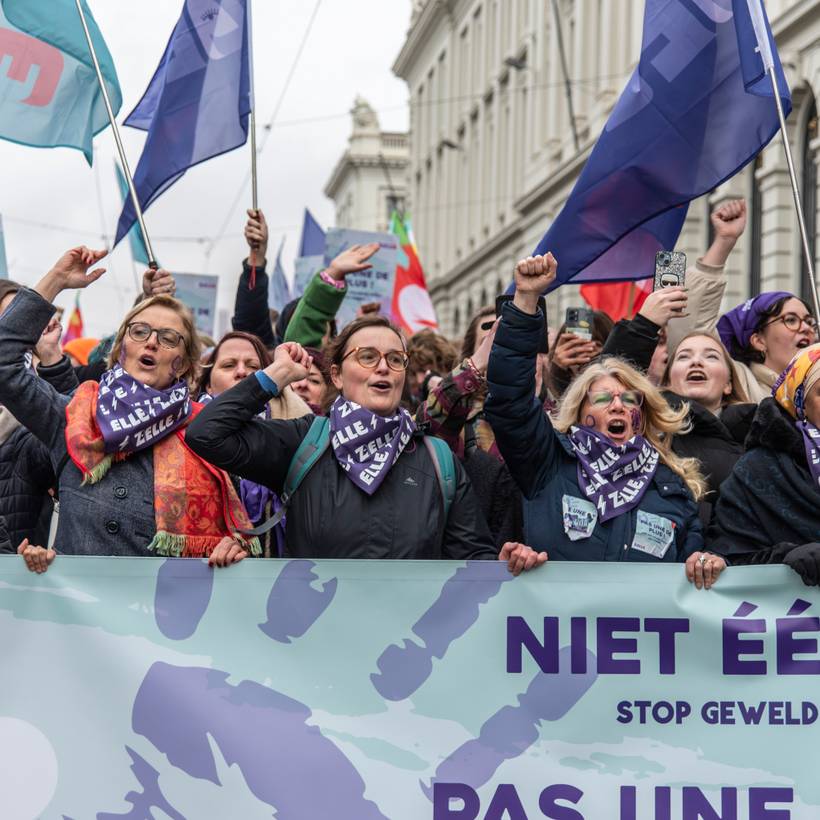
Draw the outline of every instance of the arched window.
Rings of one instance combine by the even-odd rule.
[[[817,165],[811,144],[818,133],[818,117],[816,103],[812,96],[805,120],[802,145],[802,203],[805,216],[809,248],[812,259],[816,260],[817,212],[817,194],[818,172]],[[801,297],[811,305],[812,293],[807,264],[801,246],[801,278],[800,289]]]
[[[762,282],[762,194],[758,174],[763,165],[762,154],[759,154],[752,165],[750,171],[749,222],[749,234],[750,238],[749,253],[749,263],[748,294],[751,299],[761,292]]]
[[[453,320],[453,334],[457,336],[461,334],[460,322],[461,324],[460,310],[457,306],[454,311]]]
[[[466,321],[469,322],[472,318],[474,314],[474,308],[472,298],[467,300]]]

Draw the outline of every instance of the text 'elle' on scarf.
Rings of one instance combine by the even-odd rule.
[[[408,412],[400,407],[395,414],[387,417],[377,415],[356,403],[339,396],[330,408],[329,419],[332,450],[339,464],[353,483],[370,496],[377,490],[411,439],[416,426]]]
[[[569,438],[578,461],[577,473],[579,485],[587,498],[597,507],[600,522],[604,522],[632,509],[639,504],[654,476],[659,462],[658,450],[641,435],[637,435],[622,445],[613,444],[605,435],[592,428],[574,426],[570,428]]]

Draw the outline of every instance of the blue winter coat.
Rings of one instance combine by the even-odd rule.
[[[577,476],[578,462],[568,437],[555,430],[534,394],[536,355],[540,336],[543,332],[543,317],[524,313],[510,303],[505,306],[491,354],[488,371],[489,392],[485,405],[485,414],[494,431],[500,451],[523,493],[526,541],[534,549],[548,551],[551,560],[684,562],[690,554],[704,547],[697,505],[683,480],[662,463],[637,507],[602,524],[580,488]],[[595,524],[587,538],[579,533],[577,523],[586,510],[594,516]],[[666,549],[643,534],[659,527],[661,532],[670,531],[671,541]],[[575,541],[569,537],[565,523],[575,512]]]

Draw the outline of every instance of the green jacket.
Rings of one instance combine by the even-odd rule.
[[[308,347],[321,348],[323,338],[327,332],[328,324],[333,321],[347,293],[347,288],[339,289],[323,281],[318,272],[309,282],[289,323],[285,335],[284,341],[292,341]]]

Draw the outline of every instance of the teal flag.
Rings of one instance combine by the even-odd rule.
[[[0,814],[4,818],[200,818],[324,820],[817,820],[820,815],[818,684],[820,677],[820,594],[786,567],[730,567],[708,593],[687,583],[682,565],[555,563],[514,579],[500,562],[255,560],[215,571],[197,559],[58,557],[44,575],[30,574],[18,556],[0,556]]]
[[[147,250],[138,223],[135,223],[129,232],[129,240],[133,259],[137,263],[143,265],[147,268],[150,262]],[[129,199],[130,195],[126,179],[119,164],[115,161],[115,167],[120,193],[124,203]]]
[[[0,65],[4,73],[0,77],[0,137],[16,142],[37,147],[69,147],[81,150],[91,165],[93,159],[92,138],[110,124],[88,46],[74,0],[0,0]],[[121,107],[122,95],[112,57],[85,0],[82,2],[115,115]]]

